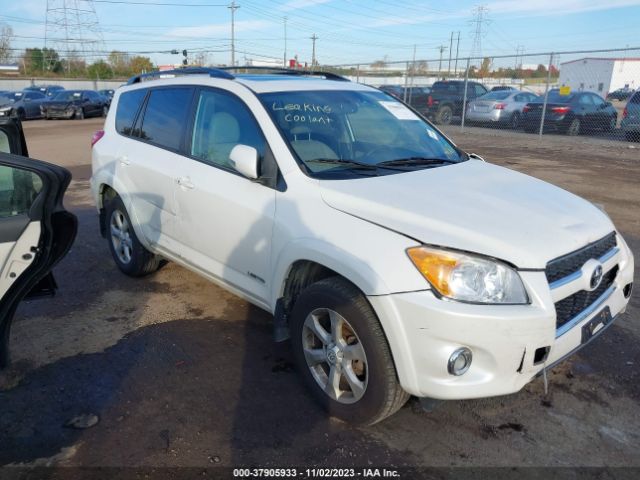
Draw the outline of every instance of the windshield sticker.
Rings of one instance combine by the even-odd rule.
[[[73,96],[75,97],[79,97],[83,94],[79,93],[75,92],[77,93],[73,93]]]
[[[287,112],[284,116],[284,121],[295,123],[308,123],[330,125],[334,120],[328,116],[333,112],[331,106],[327,105],[308,103],[289,103],[282,105],[278,105],[275,101],[272,105],[272,111],[277,112],[282,111]]]
[[[379,101],[378,103],[382,106],[399,120],[420,120],[410,109],[400,103],[393,101]]]

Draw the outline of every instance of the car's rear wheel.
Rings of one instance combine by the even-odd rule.
[[[154,272],[160,267],[162,259],[145,248],[140,242],[133,228],[130,218],[120,197],[116,196],[105,202],[105,217],[107,237],[112,256],[119,269],[124,273],[130,276],[137,277],[147,275]]]
[[[435,116],[435,123],[445,125],[451,124],[453,117],[453,111],[451,107],[446,105],[439,108]]]
[[[612,116],[609,120],[608,124],[605,127],[605,131],[608,132],[614,132],[617,126],[617,118],[616,116]]]
[[[410,397],[400,386],[389,347],[384,333],[376,315],[363,294],[352,284],[340,277],[331,277],[313,284],[305,289],[296,300],[291,316],[294,357],[299,370],[316,400],[333,416],[347,422],[357,424],[373,424],[396,412]]]
[[[581,128],[581,121],[577,118],[573,118],[568,127],[566,133],[570,136],[576,136],[580,134]]]
[[[85,117],[84,110],[83,108],[79,108],[76,113],[75,115],[75,119],[79,120],[83,120]]]
[[[106,117],[108,113],[108,109],[109,110],[107,106],[105,106],[107,105],[103,106],[102,113],[102,117]]]

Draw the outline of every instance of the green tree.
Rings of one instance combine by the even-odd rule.
[[[89,77],[93,79],[105,79],[113,77],[113,72],[112,68],[105,60],[99,60],[88,66],[87,71]]]

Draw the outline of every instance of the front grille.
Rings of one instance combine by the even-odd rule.
[[[619,266],[616,266],[604,274],[603,278],[599,286],[593,291],[581,290],[555,303],[556,315],[556,328],[560,328],[594,303],[613,283],[617,274]]]
[[[547,265],[545,271],[548,282],[552,283],[569,275],[581,269],[584,264],[590,259],[597,259],[601,257],[610,250],[616,246],[616,233],[612,232],[603,238],[580,249],[551,261]]]

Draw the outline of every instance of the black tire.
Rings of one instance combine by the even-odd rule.
[[[617,118],[614,114],[610,119],[608,124],[606,124],[604,128],[605,132],[614,132],[617,126]]]
[[[79,120],[83,120],[85,117],[84,109],[82,108],[81,108],[74,114],[75,119]]]
[[[567,136],[576,136],[580,134],[581,132],[582,127],[580,119],[576,118],[573,118],[567,127],[566,132]]]
[[[640,141],[640,133],[633,132],[629,131],[626,131],[625,134],[625,139],[630,142],[636,142]]]
[[[410,396],[400,386],[389,346],[382,328],[376,315],[363,294],[351,283],[340,277],[330,277],[317,282],[306,288],[297,298],[291,315],[292,343],[295,360],[299,371],[315,399],[325,408],[330,415],[346,422],[359,425],[372,425],[393,414],[405,404]],[[311,312],[327,309],[336,312],[345,319],[354,335],[349,336],[364,349],[365,358],[366,384],[362,396],[353,403],[342,403],[329,396],[314,377],[305,357],[303,335],[310,335],[305,326],[305,321]],[[320,368],[329,368],[328,360],[325,365],[321,362]],[[351,360],[351,370],[353,371],[356,360]],[[328,356],[329,349],[323,349]]]
[[[511,117],[509,122],[510,124],[511,129],[516,130],[520,129],[521,123],[521,116],[519,112],[514,112]]]
[[[162,258],[148,251],[140,242],[134,230],[129,216],[123,203],[119,196],[109,199],[105,199],[105,229],[110,251],[115,262],[119,269],[128,276],[137,277],[145,276],[154,272],[161,266]],[[121,215],[126,221],[128,225],[128,235],[127,242],[131,244],[128,249],[130,260],[125,262],[121,251],[119,254],[115,235],[112,234],[111,227],[111,223],[114,215]]]
[[[524,126],[523,129],[525,133],[533,134],[539,132],[539,128],[538,128],[531,126]]]
[[[448,105],[443,105],[445,106],[440,107],[437,112],[434,120],[436,124],[448,125],[452,123],[453,117],[453,112],[452,108]]]
[[[105,105],[104,107],[103,105],[102,112],[102,117],[106,117],[108,113],[109,108]]]
[[[19,120],[22,121],[26,120],[26,113],[24,109],[20,108],[17,112],[16,115]]]

